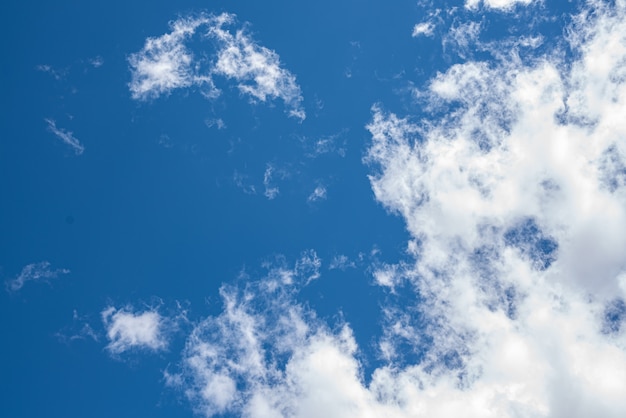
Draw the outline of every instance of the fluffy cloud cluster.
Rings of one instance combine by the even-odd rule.
[[[421,303],[413,313],[389,308],[381,350],[390,362],[402,362],[397,347],[416,346],[427,352],[416,369],[431,379],[415,396],[432,401],[422,410],[429,416],[620,416],[626,413],[626,358],[625,301],[626,287],[626,122],[621,115],[626,107],[626,46],[625,2],[617,2],[614,9],[596,1],[573,22],[569,46],[579,58],[567,65],[558,58],[541,57],[526,65],[517,60],[495,63],[471,62],[456,65],[433,79],[425,93],[431,111],[439,115],[435,120],[410,121],[375,107],[369,127],[373,140],[367,160],[378,169],[371,179],[376,198],[392,211],[402,215],[413,238],[407,247],[416,263],[386,267],[375,276],[382,286],[412,288]],[[411,365],[398,375],[411,374]]]
[[[523,63],[519,60],[460,63],[432,79],[424,93],[428,118],[401,118],[375,105],[368,128],[373,138],[366,159],[374,171],[370,178],[376,198],[390,210],[402,216],[412,237],[406,249],[413,261],[385,266],[374,274],[376,282],[393,295],[402,294],[403,303],[385,305],[379,350],[383,364],[364,377],[358,346],[347,323],[332,328],[322,323],[307,306],[297,302],[297,288],[315,275],[299,273],[322,264],[314,253],[307,253],[292,267],[273,268],[264,279],[221,289],[224,306],[222,314],[201,321],[188,339],[179,374],[167,374],[169,383],[181,386],[198,412],[207,416],[232,413],[246,417],[590,417],[622,417],[626,412],[626,252],[626,118],[626,3],[618,0],[613,8],[594,1],[572,24],[569,40],[575,59],[566,64],[559,53]]]
[[[233,32],[229,29],[235,24],[235,15],[224,13],[218,16],[210,15],[202,15],[178,19],[171,24],[171,32],[155,38],[148,38],[142,50],[129,56],[132,77],[129,87],[133,98],[140,100],[155,98],[177,89],[195,86],[207,97],[214,98],[220,94],[212,78],[217,75],[235,81],[240,91],[255,101],[265,102],[269,99],[280,99],[284,101],[290,116],[303,120],[306,116],[301,104],[302,100],[301,91],[293,75],[287,70],[283,68],[279,57],[275,52],[257,44],[242,28]],[[202,29],[203,38],[212,39],[216,50],[212,61],[207,61],[194,55],[187,45],[190,39]]]
[[[175,89],[208,83],[212,92],[213,88],[210,78],[197,75],[193,65],[193,55],[184,44],[194,33],[198,27],[204,24],[209,24],[210,20],[204,16],[196,19],[190,18],[177,20],[171,24],[171,32],[156,38],[147,38],[144,47],[140,52],[130,55],[128,60],[132,70],[132,79],[129,87],[133,98],[141,100],[158,97]]]
[[[151,310],[140,312],[134,312],[129,308],[117,309],[113,307],[108,307],[102,311],[101,315],[106,331],[106,335],[109,342],[107,348],[111,354],[120,354],[129,350],[136,349],[147,349],[153,351],[158,351],[167,348],[167,327],[168,319],[161,316],[158,312]]]

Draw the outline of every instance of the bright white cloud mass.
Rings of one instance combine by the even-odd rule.
[[[111,306],[103,310],[101,315],[106,331],[106,335],[109,342],[107,349],[113,354],[120,354],[129,350],[136,349],[147,349],[153,351],[161,350],[167,348],[167,319],[163,317],[157,312],[153,310],[149,310],[141,312],[133,312],[133,310],[128,308],[117,309]]]
[[[203,15],[179,19],[171,23],[171,32],[156,38],[148,38],[141,52],[131,54],[129,58],[132,74],[132,79],[129,86],[133,98],[140,100],[155,98],[177,89],[195,86],[208,98],[214,98],[220,95],[220,90],[215,86],[213,77],[217,75],[235,81],[240,92],[254,101],[265,102],[269,99],[282,99],[287,107],[289,115],[304,121],[305,113],[301,105],[302,100],[301,91],[293,75],[282,67],[279,56],[273,51],[256,43],[243,28],[232,31],[228,29],[236,24],[235,15],[223,13],[219,15]],[[194,55],[185,44],[201,29],[201,39],[211,39],[216,49],[213,57],[208,60]]]
[[[289,274],[270,274],[265,278],[222,288],[223,312],[198,323],[187,342],[179,373],[169,380],[182,387],[198,413],[208,416],[229,412],[248,417],[623,417],[626,410],[626,330],[624,326],[626,287],[626,153],[626,3],[618,0],[613,8],[596,1],[572,21],[568,39],[572,59],[557,49],[533,60],[522,60],[513,52],[491,63],[469,60],[436,75],[419,95],[430,115],[424,118],[400,117],[384,110],[384,104],[374,105],[368,129],[372,139],[365,160],[372,170],[370,181],[377,200],[402,217],[412,238],[406,247],[410,261],[387,266],[375,273],[376,282],[389,290],[390,300],[399,292],[413,294],[415,305],[390,304],[383,308],[384,328],[378,344],[382,365],[364,377],[357,343],[348,322],[332,327],[320,321],[309,307],[296,301],[300,284]],[[492,7],[504,7],[516,2],[485,2]],[[405,355],[407,348],[419,359],[413,362]]]

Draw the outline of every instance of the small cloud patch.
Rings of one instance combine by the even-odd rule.
[[[106,329],[106,335],[109,342],[106,348],[112,354],[119,354],[134,349],[145,349],[153,351],[165,350],[167,346],[166,325],[167,320],[157,312],[150,310],[142,312],[133,312],[132,308],[125,308],[117,309],[113,307],[109,307],[101,312],[102,320]]]

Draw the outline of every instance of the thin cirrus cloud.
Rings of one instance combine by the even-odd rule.
[[[180,371],[165,380],[182,389],[197,412],[208,417],[226,413],[249,417],[291,416],[383,417],[623,417],[626,410],[626,307],[626,235],[626,123],[622,115],[626,102],[626,3],[618,2],[612,7],[593,2],[572,21],[568,42],[578,58],[563,66],[561,51],[532,60],[501,60],[491,64],[469,60],[433,77],[421,96],[433,113],[426,118],[399,117],[376,104],[368,128],[372,138],[365,160],[371,169],[370,181],[378,202],[403,218],[412,237],[406,246],[410,261],[380,267],[373,277],[389,297],[380,314],[383,330],[377,344],[381,362],[369,376],[364,376],[359,346],[347,322],[330,328],[311,308],[297,301],[298,290],[308,280],[295,280],[297,268],[273,268],[264,278],[222,288],[223,312],[200,321],[187,340]],[[417,301],[407,307],[406,298]]]
[[[56,278],[60,275],[71,273],[68,269],[60,268],[62,269],[53,269],[48,261],[29,264],[25,266],[17,277],[6,282],[6,287],[9,292],[17,292],[28,282],[36,282],[47,281]]]
[[[466,0],[465,7],[469,9],[476,9],[482,4],[484,7],[496,10],[505,11],[510,11],[514,9],[517,5],[525,6],[529,5],[534,2],[537,2],[537,0]]]
[[[210,98],[216,98],[220,93],[213,80],[214,76],[219,76],[235,81],[240,92],[255,102],[266,102],[273,99],[280,99],[284,102],[290,116],[303,120],[306,116],[302,106],[301,90],[296,81],[295,76],[283,67],[279,57],[274,51],[260,45],[242,29],[230,30],[236,22],[235,16],[226,12],[216,16],[203,14],[196,17],[181,18],[170,24],[172,31],[159,37],[147,39],[142,50],[129,56],[132,77],[129,87],[133,99],[142,100],[156,98],[177,89],[193,87],[199,88],[204,95]],[[217,47],[212,62],[196,57],[186,44],[201,29],[203,37],[212,39]]]
[[[55,120],[47,118],[44,119],[48,126],[48,130],[54,134],[59,140],[69,147],[74,151],[76,155],[80,155],[84,152],[85,148],[76,137],[74,137],[73,133],[64,129],[57,127]]]
[[[155,310],[149,310],[138,312],[129,307],[119,309],[111,306],[104,309],[101,313],[102,320],[106,331],[106,336],[109,342],[106,348],[112,354],[117,355],[132,350],[140,350],[159,351],[167,348],[168,340],[167,341],[169,319],[162,316]]]

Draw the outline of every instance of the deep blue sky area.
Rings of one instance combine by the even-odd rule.
[[[181,369],[181,354],[195,325],[224,311],[220,287],[230,284],[245,289],[247,281],[258,284],[281,267],[297,272],[292,298],[334,333],[348,322],[356,339],[363,381],[369,382],[372,372],[384,363],[377,342],[390,332],[381,312],[390,304],[404,308],[413,325],[420,326],[420,294],[407,283],[398,294],[375,285],[375,271],[392,265],[405,267],[416,261],[406,250],[410,235],[403,218],[376,200],[369,177],[381,168],[365,159],[373,138],[366,128],[377,104],[426,130],[426,121],[457,114],[460,104],[437,101],[426,94],[432,80],[452,66],[472,60],[486,61],[490,69],[519,57],[522,66],[546,55],[566,63],[575,55],[567,46],[567,26],[580,3],[533,2],[506,10],[468,9],[463,2],[355,0],[300,2],[283,0],[201,1],[20,2],[9,0],[0,5],[1,100],[0,125],[0,281],[7,286],[0,294],[0,391],[2,398],[0,417],[192,417],[199,404],[182,390],[167,385],[163,376]],[[201,82],[133,98],[133,82],[140,71],[132,66],[132,54],[145,53],[146,40],[170,33],[172,21],[231,13],[237,17],[228,30],[239,30],[262,52],[279,57],[279,67],[294,79],[302,99],[269,94],[265,102],[239,90],[237,77],[212,74],[219,97],[204,97]],[[145,350],[140,343],[130,343],[131,350],[115,350],[106,308],[122,313],[156,312],[171,319],[167,347]],[[529,215],[534,237],[521,234],[511,246],[542,261],[547,250],[534,241],[551,244],[544,271],[558,258],[559,244]],[[202,35],[202,27],[183,44],[204,67],[215,63],[219,40]],[[421,343],[403,341],[399,364],[419,361],[433,338],[425,335]],[[320,258],[319,277],[298,276],[306,253]],[[520,47],[513,55],[506,42],[523,37],[539,39],[535,48]],[[417,24],[431,22],[430,34],[411,36]],[[289,114],[299,109],[307,113],[303,121]],[[223,416],[240,416],[236,407]],[[201,71],[191,65],[187,72]]]
[[[234,279],[245,269],[263,275],[262,262],[282,253],[291,263],[304,250],[315,249],[325,263],[341,253],[355,260],[362,252],[364,259],[357,268],[328,271],[301,294],[303,300],[332,322],[338,321],[340,311],[368,350],[376,333],[379,298],[368,269],[373,248],[380,251],[375,261],[396,261],[403,251],[406,235],[400,219],[389,216],[374,200],[362,161],[368,139],[365,128],[372,104],[381,101],[402,104],[393,90],[407,88],[407,78],[415,80],[418,47],[409,35],[420,12],[412,2],[319,2],[298,4],[291,2],[111,2],[105,3],[63,2],[3,3],[2,53],[7,62],[0,70],[3,95],[0,150],[0,266],[3,280],[14,279],[25,265],[45,260],[55,268],[68,268],[72,273],[1,296],[1,330],[6,339],[2,351],[3,416],[172,416],[180,408],[181,396],[163,388],[161,373],[175,358],[182,345],[173,345],[169,353],[147,358],[109,359],[101,342],[86,340],[63,341],[63,335],[79,332],[83,320],[99,327],[99,312],[105,305],[150,304],[157,298],[170,307],[177,301],[188,304],[192,318],[220,311],[219,286]],[[259,44],[277,52],[302,89],[307,119],[301,123],[286,116],[282,102],[251,104],[223,79],[217,81],[224,94],[216,100],[208,100],[192,89],[143,103],[131,99],[128,87],[131,77],[127,57],[142,48],[146,38],[160,36],[177,17],[204,12],[218,14],[224,11],[235,14]],[[78,156],[47,129],[46,117],[80,140],[86,151]],[[281,173],[275,180],[281,195],[270,201],[263,194],[263,175],[269,163]],[[334,150],[312,157],[314,141],[334,137]],[[306,198],[323,182],[329,198],[311,203]],[[210,43],[195,39],[194,52],[212,54]],[[235,174],[258,192],[250,195],[236,185]],[[209,127],[206,121],[222,119],[227,128]],[[98,58],[103,64],[97,68],[90,63]],[[340,297],[349,290],[351,298]]]

